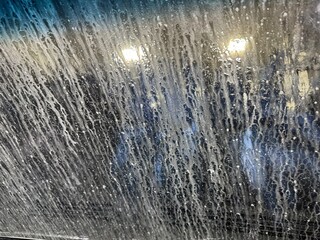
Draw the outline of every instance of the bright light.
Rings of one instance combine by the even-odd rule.
[[[124,49],[123,48],[122,52],[125,59],[125,60],[129,62],[134,61],[139,61],[143,54],[142,48],[140,46],[138,49],[133,47],[130,48]]]
[[[228,46],[228,51],[231,52],[243,52],[245,50],[247,42],[245,39],[235,39],[231,41],[230,42]]]

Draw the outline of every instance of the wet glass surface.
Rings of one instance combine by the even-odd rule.
[[[239,0],[221,1],[199,0],[182,1],[164,0],[117,1],[109,0],[72,0],[67,1],[43,0],[0,1],[0,235],[49,239],[239,239],[318,239],[320,235],[320,163],[319,159],[320,127],[320,2],[316,0],[267,0],[261,1]]]

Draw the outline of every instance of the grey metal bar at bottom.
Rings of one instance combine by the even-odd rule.
[[[67,235],[47,235],[43,234],[25,233],[1,233],[0,231],[0,240],[45,240],[49,239],[64,240],[89,240],[89,238],[87,237],[65,236]]]
[[[18,237],[7,236],[0,236],[0,240],[43,240],[45,239],[33,238]]]

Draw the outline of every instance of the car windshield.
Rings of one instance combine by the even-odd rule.
[[[247,239],[320,239],[320,40],[320,0],[59,0],[1,0],[0,5],[0,239],[52,239],[107,240],[190,239],[194,240]]]

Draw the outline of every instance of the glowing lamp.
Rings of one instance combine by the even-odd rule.
[[[132,48],[127,48],[122,50],[122,53],[124,58],[127,62],[138,61],[139,61],[142,55],[143,55],[143,51],[142,51],[141,47],[137,49],[138,48],[130,47]]]
[[[243,52],[245,50],[247,42],[245,39],[233,39],[235,40],[231,40],[227,48],[230,53],[239,52]]]

